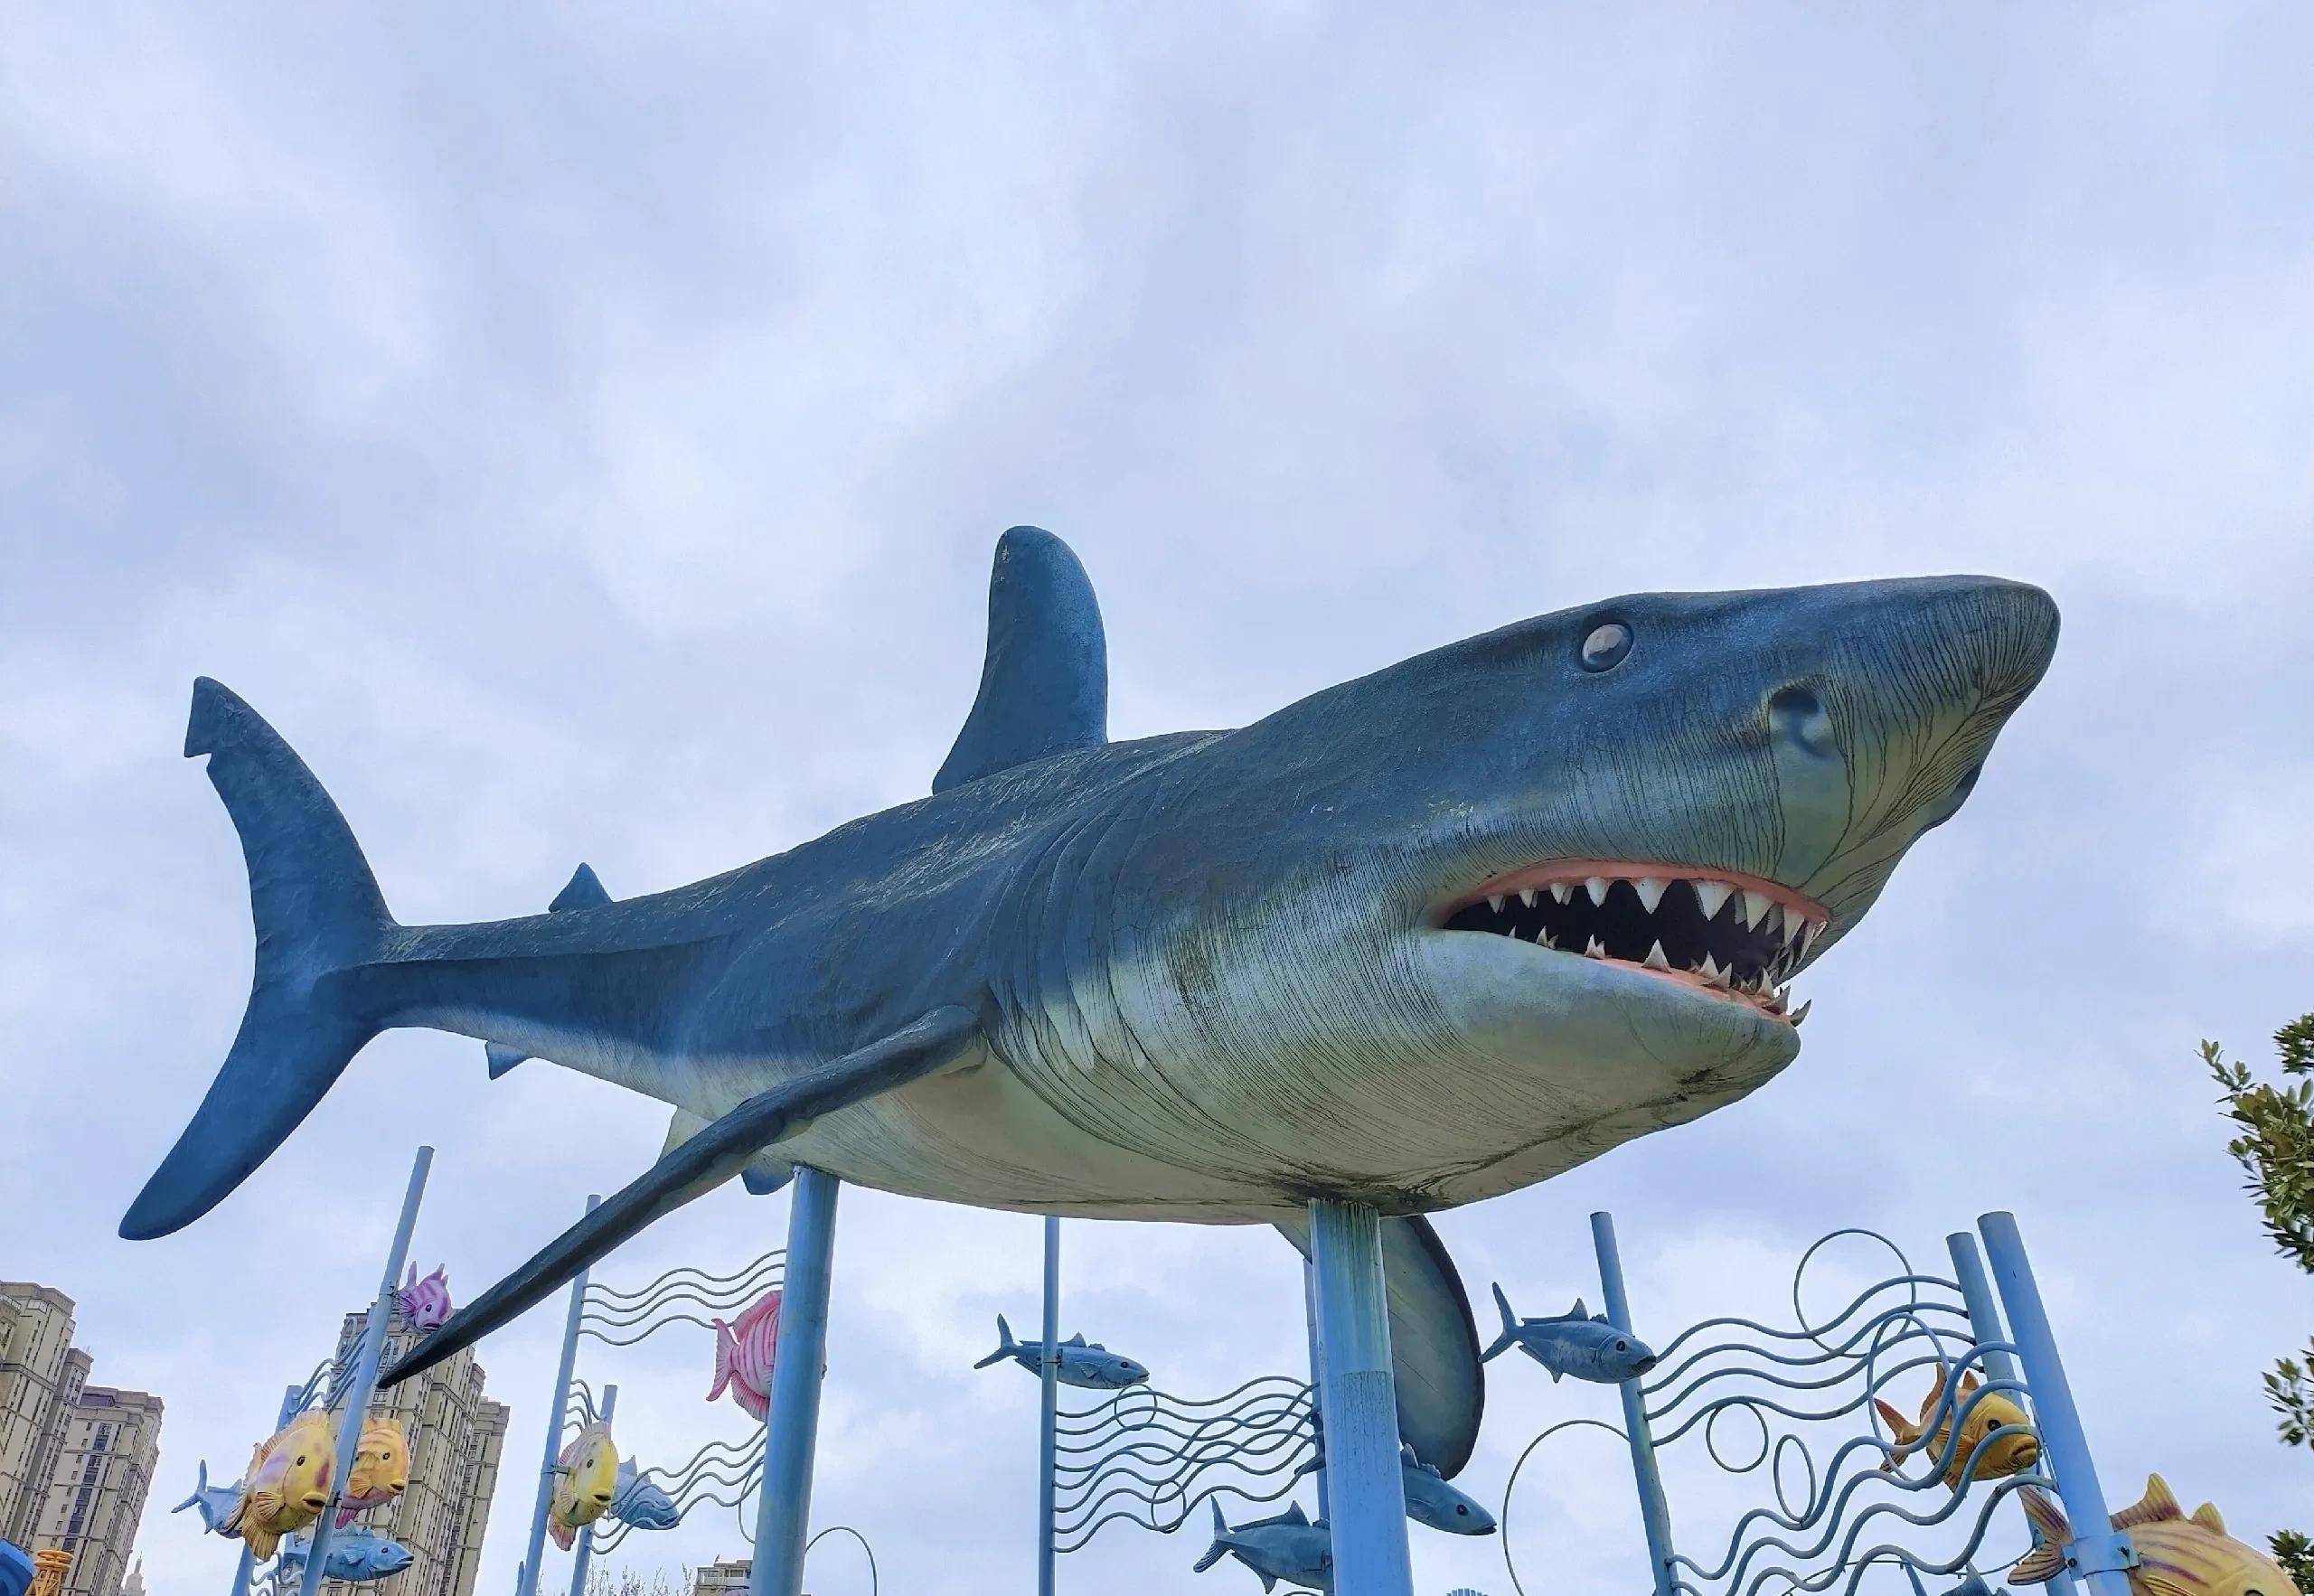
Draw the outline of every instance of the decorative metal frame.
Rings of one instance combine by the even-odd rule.
[[[1169,1535],[1209,1497],[1226,1492],[1256,1504],[1278,1500],[1321,1460],[1312,1385],[1286,1375],[1264,1375],[1214,1398],[1192,1401],[1144,1386],[1128,1387],[1090,1409],[1059,1411],[1056,1431],[1056,1552],[1080,1551],[1109,1523],[1122,1521]]]

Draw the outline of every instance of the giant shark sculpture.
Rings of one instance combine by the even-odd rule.
[[[1510,1191],[1743,1097],[1790,1063],[1800,1047],[1787,983],[1859,921],[1911,843],[1961,806],[1997,733],[2046,667],[2058,615],[2039,589],[1984,577],[1928,578],[1755,592],[1627,596],[1518,623],[1317,693],[1242,728],[1106,742],[1104,636],[1083,569],[1058,539],[1021,527],[998,544],[981,690],[932,794],[691,887],[610,902],[596,888],[543,915],[424,927],[396,923],[343,817],[285,741],[222,685],[196,684],[188,733],[243,840],[258,941],[252,994],[239,1036],[194,1118],[123,1219],[126,1237],[166,1235],[219,1203],[289,1135],[371,1037],[395,1026],[443,1028],[613,1081],[673,1105],[669,1147],[651,1169],[462,1311],[386,1375],[391,1385],[500,1326],[654,1219],[744,1170],[766,1185],[799,1162],[888,1191],[1027,1213],[1301,1226],[1308,1198],[1333,1195],[1411,1216]],[[1397,1255],[1432,1266],[1413,1303],[1449,1380],[1476,1390],[1476,1341],[1460,1285],[1425,1226],[1398,1228]],[[1408,1431],[1424,1459],[1453,1473],[1456,1446]]]

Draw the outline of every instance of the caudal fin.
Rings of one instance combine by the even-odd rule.
[[[705,1400],[711,1403],[720,1397],[731,1382],[737,1348],[736,1339],[727,1322],[719,1318],[711,1320],[716,1338],[713,1385]]]
[[[347,976],[375,952],[392,921],[359,845],[334,803],[289,746],[238,696],[205,677],[195,683],[184,750],[188,757],[209,755],[208,774],[240,836],[249,882],[257,947],[252,990],[236,1040],[189,1125],[129,1208],[118,1230],[128,1240],[150,1239],[174,1232],[206,1213],[262,1164],[315,1106],[359,1049],[381,1028],[360,1009]]]
[[[974,1369],[985,1368],[1011,1357],[1018,1348],[1005,1319],[1001,1314],[996,1317],[1001,1343],[998,1348],[974,1365]]]
[[[1212,1509],[1215,1538],[1209,1547],[1192,1565],[1192,1572],[1205,1572],[1216,1564],[1233,1549],[1230,1538],[1231,1534],[1218,1501],[1210,1503]]]
[[[1492,1293],[1501,1316],[1502,1328],[1499,1336],[1482,1355],[1482,1362],[1489,1361],[1516,1345],[1519,1323],[1500,1284],[1492,1285]]]
[[[203,1494],[208,1488],[205,1459],[199,1460],[197,1484],[194,1491],[187,1498],[172,1508],[171,1513],[176,1513],[198,1506]]]

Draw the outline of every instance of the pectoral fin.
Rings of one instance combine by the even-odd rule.
[[[381,1376],[381,1385],[390,1387],[457,1352],[518,1316],[649,1225],[742,1171],[763,1149],[795,1132],[811,1121],[929,1075],[963,1054],[979,1034],[979,1019],[969,1009],[947,1005],[867,1047],[769,1088],[685,1140],[637,1179],[598,1206],[510,1275],[459,1311]]]

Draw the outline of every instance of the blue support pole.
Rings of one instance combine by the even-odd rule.
[[[1336,1596],[1411,1596],[1412,1585],[1378,1214],[1370,1205],[1322,1198],[1311,1202],[1312,1250],[1322,1359],[1324,1455],[1332,1509],[1330,1519]]]
[[[1323,1363],[1320,1317],[1317,1309],[1314,1266],[1305,1258],[1303,1267],[1309,1357],[1312,1421],[1318,1434],[1322,1440],[1323,1422],[1321,1392],[1323,1372]],[[1331,1522],[1330,1493],[1322,1455],[1314,1475],[1318,1502],[1318,1518]]]
[[[1947,1236],[1948,1249],[1976,1343],[1987,1349],[1980,1359],[1987,1380],[2024,1383],[2013,1354],[1995,1345],[2009,1340],[1974,1234],[1961,1232]],[[2061,1569],[2046,1584],[2051,1596],[2075,1596],[2076,1585],[2070,1573]],[[2029,1403],[2029,1388],[2018,1400]]]
[[[2093,1596],[2128,1596],[2127,1572],[2137,1561],[2126,1532],[2112,1532],[2106,1504],[2046,1310],[2012,1214],[1997,1212],[1981,1216],[1978,1224],[1994,1279],[1998,1284],[2030,1394],[2044,1455],[2075,1539],[2066,1550],[2067,1571],[2085,1582]]]
[[[562,1442],[561,1434],[575,1366],[575,1358],[588,1280],[588,1271],[582,1270],[572,1281],[552,1400],[549,1406],[543,1455],[525,1558],[518,1573],[516,1596],[535,1596],[547,1535],[547,1522]],[[586,1206],[590,1214],[602,1200],[599,1195],[589,1195]]]
[[[1652,1573],[1652,1588],[1657,1596],[1672,1596],[1674,1551],[1668,1507],[1655,1456],[1641,1379],[1636,1377],[1618,1383]],[[1608,1321],[1616,1328],[1630,1334],[1632,1327],[1612,1215],[1601,1210],[1590,1217]]]
[[[592,1553],[593,1527],[591,1523],[578,1528],[569,1596],[584,1596],[588,1573]],[[618,1386],[614,1384],[606,1385],[597,1417],[607,1424],[615,1413]]]
[[[396,1303],[396,1294],[435,1150],[423,1145],[418,1149],[379,1290],[362,1330],[352,1372],[336,1421],[336,1450],[326,1502],[312,1529],[301,1585],[302,1596],[315,1596],[325,1576],[328,1550],[342,1492],[353,1468],[371,1398],[374,1394],[386,1334]]]
[[[1060,1220],[1055,1215],[1044,1219],[1041,1391],[1039,1445],[1038,1596],[1054,1596],[1056,1575],[1055,1549],[1058,1374],[1059,1362],[1058,1315]]]
[[[231,1596],[249,1596],[254,1571],[254,1559],[248,1544],[244,1541],[231,1589]],[[277,1421],[276,1432],[287,1425],[297,1412],[304,1387],[293,1385],[285,1389],[285,1394]]]
[[[764,1469],[748,1596],[800,1596],[825,1347],[838,1180],[810,1166],[798,1165],[791,1189],[789,1233],[778,1344],[774,1362]]]

